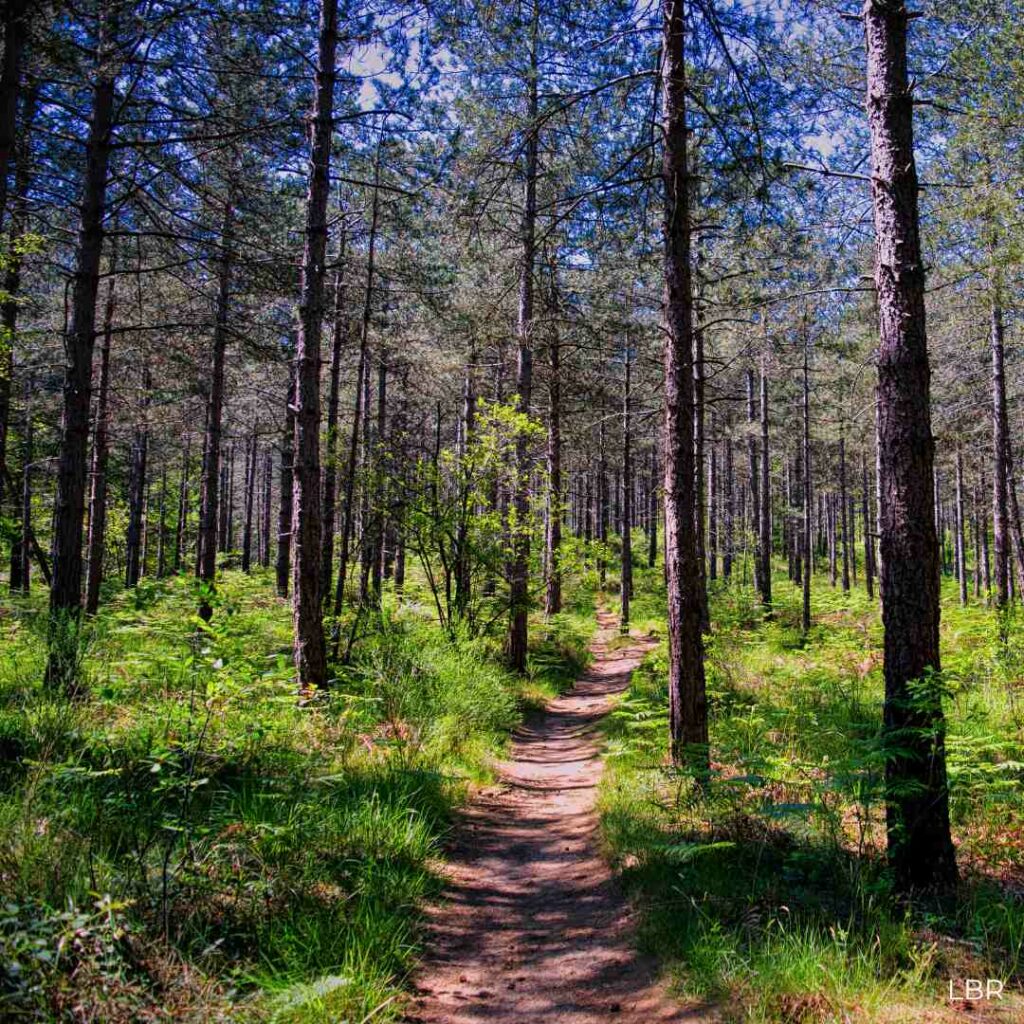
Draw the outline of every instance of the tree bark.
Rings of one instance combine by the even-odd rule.
[[[116,266],[116,246],[110,258],[100,358],[99,382],[90,474],[90,488],[87,545],[87,563],[85,612],[93,616],[98,610],[103,572],[103,562],[106,538],[108,437],[109,423],[109,388],[111,345],[116,302],[115,278]]]
[[[257,431],[255,427],[246,447],[244,512],[241,563],[241,568],[244,573],[250,573],[252,565],[252,554],[254,499],[256,487],[257,467]]]
[[[631,374],[632,360],[629,343],[627,338],[624,357],[623,420],[623,456],[622,467],[624,487],[623,516],[621,546],[620,593],[620,621],[619,626],[621,634],[628,634],[630,621],[630,604],[633,586],[632,543],[633,479],[631,441],[632,426],[631,391]]]
[[[225,384],[225,365],[233,274],[233,248],[235,211],[233,194],[235,186],[233,180],[229,185],[229,194],[224,206],[221,228],[221,257],[218,270],[218,286],[210,362],[210,379],[200,484],[200,502],[197,547],[197,577],[203,585],[198,613],[203,620],[209,621],[213,615],[209,599],[215,587],[218,520],[218,507],[223,498],[219,493],[223,411]]]
[[[14,365],[13,355],[15,350],[22,263],[17,243],[26,230],[28,217],[27,200],[30,183],[30,140],[37,108],[38,90],[34,87],[27,92],[24,106],[21,131],[16,147],[16,165],[15,188],[5,272],[3,278],[3,300],[0,309],[0,325],[3,339],[0,343],[0,516],[4,506],[4,495],[7,473],[7,442],[11,409],[10,404]],[[20,17],[15,26],[8,25],[8,32],[17,33],[20,29]],[[14,35],[7,35],[11,48],[20,45]],[[16,17],[18,3],[12,3],[9,18]],[[12,502],[17,502],[17,495],[12,495]],[[12,93],[16,90],[16,84],[10,88]],[[3,208],[0,204],[0,222]],[[5,48],[5,74],[7,52]]]
[[[7,205],[7,190],[9,169],[17,144],[17,111],[27,39],[29,5],[27,0],[6,0],[4,19],[4,46],[2,62],[0,66],[0,229],[4,223]]]
[[[956,569],[960,602],[961,606],[967,606],[968,590],[966,562],[964,488],[962,452],[958,444],[956,453]]]
[[[850,589],[850,540],[847,525],[847,512],[848,506],[847,493],[845,438],[841,433],[839,440],[839,495],[840,527],[840,537],[842,548],[841,577],[841,585],[844,593],[848,593]]]
[[[993,544],[996,608],[1005,608],[1009,600],[1009,519],[1007,485],[1008,422],[1004,362],[1004,324],[998,277],[993,285],[990,315],[990,337],[992,364],[993,446],[994,458],[993,483]]]
[[[747,434],[748,477],[747,486],[748,503],[750,514],[750,531],[754,545],[753,572],[755,591],[761,596],[763,588],[761,580],[762,572],[760,516],[761,512],[757,446],[757,441],[754,431],[754,425],[756,421],[756,406],[754,372],[752,368],[747,368],[746,375],[747,416],[748,429]]]
[[[325,264],[328,232],[327,213],[330,183],[329,167],[333,120],[333,97],[336,74],[337,24],[337,0],[322,0],[312,128],[299,325],[296,349],[296,387],[294,501],[293,527],[295,534],[293,617],[294,621],[294,657],[300,691],[304,693],[327,686],[327,659],[323,627],[320,565],[322,536],[320,500],[320,373]]]
[[[761,399],[760,403],[761,425],[761,458],[760,462],[761,476],[760,496],[761,504],[759,520],[760,528],[759,552],[761,561],[761,600],[766,611],[770,612],[772,604],[771,558],[772,554],[772,515],[770,465],[767,353],[762,354],[761,378]]]
[[[346,283],[345,278],[346,234],[343,226],[340,235],[335,287],[334,321],[332,327],[331,364],[326,422],[326,455],[323,469],[322,502],[324,526],[321,556],[321,595],[326,607],[330,599],[333,570],[336,506],[338,455],[338,428],[340,389],[340,371],[344,340],[348,323],[346,315]]]
[[[534,280],[536,242],[537,190],[539,141],[538,136],[539,55],[538,48],[539,0],[534,0],[530,40],[530,70],[526,81],[527,129],[524,158],[524,203],[522,216],[518,314],[517,319],[517,372],[516,385],[519,412],[529,415],[532,395],[533,360]],[[516,528],[512,540],[509,604],[510,609],[507,648],[509,665],[516,672],[525,673],[527,665],[529,596],[529,521],[530,471],[527,437],[521,431],[516,442],[516,480],[513,500]]]
[[[277,533],[277,550],[275,568],[277,593],[280,598],[288,597],[291,571],[291,551],[294,484],[294,454],[296,383],[294,362],[289,360],[289,381],[286,404],[284,429],[281,437],[279,490],[280,500]]]
[[[725,463],[724,472],[725,476],[724,485],[724,542],[722,572],[724,580],[731,580],[734,552],[734,529],[735,507],[734,482],[734,465],[733,446],[731,432],[727,431],[724,441],[725,447],[724,459]]]
[[[173,566],[176,573],[182,568],[187,540],[187,523],[189,511],[188,491],[189,487],[189,471],[191,438],[186,435],[182,458],[182,464],[179,487],[178,513],[176,526],[175,547]]]
[[[870,492],[866,458],[862,458],[862,515],[864,539],[865,571],[865,579],[866,591],[869,598],[874,598],[874,578],[875,572],[874,541],[872,533],[872,525],[870,513]]]
[[[148,439],[148,408],[151,385],[150,373],[148,367],[143,372],[141,407],[131,449],[131,464],[129,494],[129,515],[126,542],[125,586],[129,588],[136,586],[144,570],[143,544],[144,528],[144,511],[147,483]]]
[[[929,371],[925,314],[925,280],[919,239],[918,184],[913,148],[912,97],[907,74],[907,12],[904,0],[866,0],[864,11],[867,58],[867,112],[871,138],[871,183],[876,243],[875,278],[880,324],[878,359],[878,447],[881,512],[880,521],[885,693],[884,734],[888,747],[885,772],[889,856],[898,892],[947,887],[956,882],[957,872],[950,831],[941,692],[929,675],[939,672],[940,568],[933,507],[933,441],[930,422]]]
[[[687,156],[685,33],[683,0],[663,0],[662,83],[664,216],[663,220],[666,336],[665,345],[665,520],[669,639],[669,693],[671,754],[676,763],[686,762],[704,780],[709,772],[708,727],[703,648],[701,579],[696,532],[696,489],[693,388],[694,318],[691,258],[690,175]]]
[[[376,245],[379,214],[379,191],[383,134],[378,141],[375,158],[370,228],[368,237],[366,274],[360,330],[359,353],[353,417],[345,479],[345,503],[338,573],[335,591],[333,612],[335,619],[341,614],[352,540],[354,536],[356,482],[364,397],[369,369],[368,346],[373,303]],[[334,628],[334,655],[337,656],[340,632]]]
[[[560,334],[556,325],[552,331],[549,352],[550,368],[549,393],[549,420],[547,456],[548,479],[548,498],[546,540],[547,574],[545,596],[545,614],[549,616],[560,613],[562,604],[562,571],[560,562],[561,554],[563,502],[562,466]]]
[[[803,512],[801,552],[803,562],[802,579],[802,627],[805,634],[809,631],[811,624],[811,589],[813,569],[812,550],[812,460],[810,422],[810,381],[809,374],[810,352],[810,342],[805,330],[803,365],[802,410],[802,428],[803,492],[802,496]]]
[[[112,45],[116,27],[112,13],[106,8],[101,15],[98,45],[99,58],[92,90],[92,112],[88,137],[75,274],[72,289],[70,326],[65,341],[66,359],[62,427],[57,472],[53,552],[53,576],[50,591],[50,627],[46,682],[72,696],[79,692],[77,624],[82,606],[82,542],[91,379],[99,273],[104,235],[104,220],[115,93],[115,69],[112,63]]]

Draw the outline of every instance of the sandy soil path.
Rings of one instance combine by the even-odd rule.
[[[591,1024],[612,1021],[640,1024],[707,1021],[707,1015],[675,1006],[654,980],[654,964],[638,954],[632,946],[633,916],[628,903],[598,851],[595,795],[602,768],[595,728],[651,643],[639,639],[613,652],[606,647],[616,632],[616,617],[601,613],[592,666],[571,690],[526,723],[516,736],[510,759],[501,766],[501,784],[479,795],[461,816],[451,854],[447,900],[431,910],[428,950],[405,1020],[425,1024]]]

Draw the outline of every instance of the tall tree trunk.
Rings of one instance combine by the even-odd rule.
[[[648,532],[648,549],[647,562],[648,568],[654,569],[657,561],[658,545],[658,519],[659,515],[657,478],[658,470],[656,449],[652,449],[650,457],[650,482],[648,500],[649,505],[648,510],[649,527]]]
[[[802,434],[803,492],[802,496],[803,512],[801,552],[803,562],[802,579],[802,629],[805,634],[811,629],[811,589],[813,569],[812,550],[812,460],[810,422],[810,380],[809,375],[810,351],[810,340],[805,326],[802,392]]]
[[[772,603],[771,559],[772,555],[772,512],[770,468],[768,389],[767,353],[763,353],[762,360],[760,384],[761,388],[760,412],[761,416],[761,481],[760,494],[761,506],[759,519],[760,529],[760,539],[759,550],[761,561],[761,599],[766,611],[770,611]]]
[[[562,604],[562,582],[561,553],[563,502],[562,470],[560,332],[557,326],[552,331],[549,352],[550,368],[549,393],[549,420],[547,456],[548,470],[548,498],[546,544],[547,573],[545,599],[545,614],[549,616],[560,612]]]
[[[16,151],[15,191],[3,280],[3,297],[0,306],[0,325],[3,341],[0,345],[0,516],[2,514],[7,473],[7,441],[11,409],[10,404],[13,375],[22,263],[18,242],[27,228],[27,199],[30,182],[30,139],[37,107],[38,91],[34,86],[27,93],[23,112],[22,125]],[[20,45],[14,35],[6,35],[12,48]],[[7,31],[13,33],[20,31],[20,19],[14,27],[8,24]],[[20,5],[12,2],[9,19]],[[5,76],[8,56],[5,48]],[[0,203],[0,222],[4,208]],[[12,495],[12,502],[17,503],[17,495]],[[16,84],[10,87],[13,94]]]
[[[4,17],[4,46],[2,62],[0,66],[0,228],[2,228],[7,208],[7,190],[9,169],[17,144],[17,112],[28,32],[29,0],[6,0]]]
[[[287,394],[285,422],[280,445],[279,509],[277,533],[277,549],[275,566],[277,595],[282,598],[288,597],[291,571],[291,558],[294,476],[294,454],[296,382],[294,361],[289,360],[289,382]]]
[[[167,487],[167,470],[165,462],[161,470],[161,479],[158,509],[157,563],[156,578],[163,578],[166,574],[166,509]]]
[[[254,499],[256,486],[257,466],[257,428],[254,426],[252,435],[247,443],[246,452],[244,488],[245,486],[243,533],[241,559],[241,568],[243,572],[250,573],[252,564],[252,550]]]
[[[322,504],[324,525],[321,556],[321,595],[326,607],[330,599],[333,572],[338,456],[338,428],[340,389],[340,370],[344,340],[348,323],[346,315],[346,284],[345,279],[346,233],[342,226],[339,243],[338,266],[336,271],[334,321],[332,327],[331,363],[326,423],[326,455],[323,469]]]
[[[872,526],[870,514],[870,492],[866,458],[862,457],[862,515],[864,539],[865,571],[865,582],[868,598],[874,598],[874,577],[875,573],[874,542],[872,534]]]
[[[190,436],[186,435],[182,456],[182,465],[179,484],[178,514],[177,516],[174,559],[173,564],[175,573],[179,572],[182,568],[187,540],[187,523],[189,511],[189,471],[191,440]]]
[[[534,277],[536,242],[538,157],[539,146],[538,133],[539,56],[538,47],[539,0],[534,0],[530,41],[530,68],[526,83],[528,128],[525,145],[524,184],[524,204],[522,216],[517,339],[518,345],[516,386],[519,410],[524,414],[530,413],[533,370]],[[512,554],[510,568],[510,611],[507,650],[510,668],[522,674],[527,668],[529,593],[529,519],[530,475],[528,441],[524,433],[520,431],[516,444],[516,481],[513,499],[516,527],[512,540]]]
[[[374,435],[376,440],[374,459],[375,472],[374,505],[371,511],[370,552],[372,575],[372,600],[375,605],[379,605],[382,592],[383,568],[387,521],[386,510],[390,460],[390,454],[387,447],[386,422],[387,404],[387,381],[388,369],[387,352],[382,349],[378,361],[377,415]]]
[[[261,527],[260,566],[269,569],[271,544],[272,493],[273,461],[271,447],[264,449],[261,506]]]
[[[471,566],[468,547],[469,531],[469,519],[471,512],[472,488],[465,464],[471,449],[475,428],[477,352],[475,342],[471,340],[463,383],[461,422],[459,440],[460,477],[459,484],[459,513],[454,550],[455,608],[460,619],[468,612],[471,596]]]
[[[136,586],[143,571],[143,560],[144,509],[147,481],[148,441],[148,408],[151,385],[150,371],[147,366],[143,374],[143,391],[140,411],[131,450],[131,463],[129,493],[129,513],[126,542],[125,586],[129,588]]]
[[[220,552],[225,553],[229,550],[228,537],[229,480],[230,476],[230,462],[232,457],[233,443],[228,445],[227,450],[222,449],[220,453],[220,466],[218,495],[219,499],[218,506],[217,547]]]
[[[631,371],[632,361],[628,338],[624,358],[623,417],[623,457],[622,466],[624,487],[623,517],[621,547],[620,593],[620,632],[628,635],[630,620],[630,602],[633,586],[632,545],[633,479],[631,441],[632,424],[631,393]]]
[[[598,561],[599,588],[603,590],[606,583],[606,556],[605,547],[608,541],[609,511],[606,445],[606,430],[604,401],[601,402],[598,439],[597,512],[597,535],[602,548]]]
[[[727,429],[725,440],[724,522],[724,543],[722,573],[725,580],[731,580],[734,553],[734,529],[735,507],[734,482],[734,459],[731,429]]]
[[[919,239],[918,184],[913,148],[912,97],[907,74],[907,12],[904,0],[865,0],[864,17],[867,51],[867,109],[871,138],[871,182],[876,242],[875,282],[881,323],[878,356],[878,447],[881,506],[880,526],[885,692],[884,735],[889,746],[885,770],[889,856],[899,892],[954,885],[957,872],[950,831],[941,692],[928,675],[940,671],[939,644],[940,595],[938,550],[933,511],[933,441],[930,422],[929,375],[924,298],[925,282]]]
[[[1009,599],[1009,556],[1010,538],[1007,485],[1008,422],[1004,362],[1004,323],[998,276],[993,284],[990,323],[990,337],[992,364],[993,446],[994,456],[993,487],[993,522],[995,582],[995,601],[997,608],[1005,608]]]
[[[709,769],[708,724],[701,623],[703,599],[700,590],[701,578],[697,545],[693,375],[694,329],[689,170],[687,155],[685,36],[684,5],[682,0],[663,0],[662,88],[664,148],[662,168],[665,202],[663,223],[666,333],[665,348],[665,519],[669,638],[669,692],[671,753],[675,763],[688,763],[699,777],[706,778]]]
[[[704,333],[695,309],[693,336],[694,403],[694,448],[695,506],[694,510],[699,576],[698,594],[701,603],[700,612],[702,633],[710,633],[710,613],[707,589],[707,570],[705,520],[705,490],[704,467],[705,445],[705,412],[704,403],[705,381],[704,350]],[[697,190],[697,177],[692,177],[692,192],[688,200],[688,205],[693,203]],[[699,267],[700,259],[699,253],[695,262]]]
[[[760,551],[760,541],[761,537],[760,520],[761,510],[757,447],[757,441],[754,430],[756,414],[755,382],[753,368],[747,368],[746,375],[747,418],[748,427],[747,434],[748,477],[747,486],[750,526],[750,531],[754,544],[753,573],[755,590],[762,595],[762,559]]]
[[[82,604],[82,543],[91,380],[99,274],[104,235],[104,219],[113,116],[116,71],[112,59],[116,22],[109,8],[104,8],[100,20],[97,64],[92,92],[92,111],[88,136],[75,275],[72,288],[70,325],[65,340],[66,359],[62,426],[57,472],[53,548],[53,572],[50,593],[50,625],[46,682],[72,696],[79,692],[77,626]]]
[[[956,567],[960,602],[961,606],[966,606],[968,598],[968,588],[966,562],[964,489],[962,452],[958,444],[956,453]]]
[[[323,628],[320,566],[322,535],[320,499],[320,381],[321,339],[324,304],[324,279],[328,229],[327,212],[330,184],[329,167],[333,120],[333,97],[336,74],[337,20],[337,0],[322,0],[312,126],[299,325],[296,349],[296,385],[294,503],[293,526],[295,537],[293,616],[294,622],[294,656],[300,692],[324,688],[327,683],[327,659]]]
[[[366,277],[360,326],[359,352],[353,417],[345,479],[345,500],[338,573],[335,591],[333,613],[336,619],[341,613],[344,598],[351,544],[354,536],[356,483],[364,398],[369,370],[369,332],[373,310],[376,243],[379,214],[379,191],[383,137],[382,133],[376,148],[370,226],[367,250]],[[335,627],[333,651],[337,658],[340,633]]]
[[[845,438],[841,433],[839,440],[839,484],[840,526],[840,535],[842,547],[842,563],[841,583],[843,592],[848,593],[850,589],[850,540],[847,527],[847,512],[848,506],[847,493]]]
[[[103,322],[98,393],[91,462],[89,508],[87,543],[87,563],[85,612],[93,616],[98,610],[103,572],[107,507],[107,479],[110,363],[113,323],[116,306],[115,275],[116,271],[116,246],[111,254]]]
[[[708,540],[707,544],[708,574],[710,580],[715,581],[718,577],[718,509],[719,501],[718,458],[717,447],[713,440],[708,450]]]
[[[229,193],[224,207],[221,228],[221,255],[218,272],[218,287],[211,353],[209,390],[200,484],[200,502],[197,547],[197,577],[203,585],[198,613],[203,620],[210,621],[212,609],[208,599],[215,587],[218,519],[218,507],[223,498],[219,493],[225,377],[225,358],[227,346],[234,258],[233,254],[235,213],[234,196],[235,182],[229,182]],[[230,534],[229,524],[226,532]]]
[[[20,525],[21,529],[17,544],[18,561],[18,590],[24,595],[28,595],[30,588],[31,566],[30,554],[33,542],[32,525],[32,474],[34,454],[32,398],[31,380],[26,387],[24,401],[24,413],[22,445],[22,483]],[[13,575],[11,590],[15,589]]]

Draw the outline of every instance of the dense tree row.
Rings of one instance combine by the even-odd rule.
[[[773,560],[785,559],[810,629],[810,592],[824,570],[832,586],[880,594],[885,633],[890,847],[904,888],[949,884],[956,872],[949,835],[940,692],[938,644],[939,573],[956,577],[961,602],[986,600],[999,615],[1024,592],[1024,546],[1017,486],[1020,122],[1024,91],[1011,70],[1020,34],[1009,5],[965,2],[916,23],[908,65],[909,14],[901,0],[871,0],[851,19],[794,4],[774,13],[741,3],[483,4],[218,3],[210,5],[102,0],[83,5],[9,3],[5,9],[0,145],[4,368],[0,373],[0,494],[10,589],[26,593],[40,576],[51,594],[49,685],[79,698],[78,633],[113,585],[192,572],[199,620],[216,619],[218,566],[276,567],[277,591],[293,600],[297,683],[305,698],[330,688],[333,664],[348,657],[385,589],[400,594],[410,570],[426,578],[440,623],[454,634],[505,620],[509,664],[526,669],[530,611],[559,612],[562,575],[585,564],[619,589],[623,628],[628,628],[633,564],[664,561],[669,619],[673,755],[703,778],[709,769],[704,657],[709,587],[752,584],[770,616]]]

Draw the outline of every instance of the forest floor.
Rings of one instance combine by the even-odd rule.
[[[618,638],[616,616],[599,611],[593,663],[572,689],[529,718],[517,733],[508,759],[500,765],[500,781],[478,794],[461,815],[451,843],[445,899],[431,909],[428,949],[405,1020],[427,1024],[523,1024],[526,1020],[583,1024],[612,1019],[623,1022],[694,1021],[709,1019],[703,1010],[681,1008],[656,980],[656,961],[635,951],[635,913],[601,853],[595,799],[603,768],[597,727],[616,697],[627,689],[632,671],[656,643],[650,638]]]

